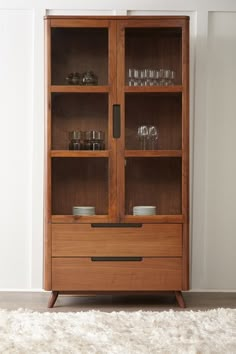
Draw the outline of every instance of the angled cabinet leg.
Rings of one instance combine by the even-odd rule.
[[[184,308],[186,307],[184,299],[181,291],[175,291],[175,296],[178,304],[180,308]]]
[[[52,291],[52,293],[48,303],[48,308],[53,308],[54,305],[58,297],[59,293],[59,291]]]

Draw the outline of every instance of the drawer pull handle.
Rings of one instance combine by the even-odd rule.
[[[118,104],[114,104],[113,107],[113,137],[116,138],[120,138],[121,133],[120,120],[120,105]]]
[[[104,228],[129,228],[129,227],[133,228],[137,228],[142,227],[142,223],[93,223],[92,222],[91,227]]]
[[[141,257],[91,257],[91,261],[142,261],[143,258]]]

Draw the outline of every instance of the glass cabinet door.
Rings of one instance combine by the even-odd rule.
[[[77,27],[56,27],[52,28],[51,37],[51,66],[52,70],[51,75],[52,85],[108,85],[108,40],[109,28],[101,28],[81,27],[82,21],[81,22],[74,25]]]
[[[52,18],[47,22],[48,40],[47,44],[48,60],[48,104],[48,151],[50,162],[48,166],[48,185],[52,187],[48,190],[50,205],[49,207],[53,222],[104,222],[117,221],[117,209],[114,205],[116,193],[116,142],[112,135],[112,111],[116,96],[115,64],[116,42],[116,23],[105,19],[97,21],[90,19],[68,19]]]
[[[128,222],[136,220],[164,221],[181,220],[182,212],[183,166],[182,162],[183,154],[183,125],[184,117],[183,100],[185,77],[185,68],[184,64],[185,52],[183,44],[184,20],[176,19],[164,20],[160,17],[146,21],[141,19],[119,21],[118,29],[119,33],[118,54],[117,62],[118,66],[118,100],[121,104],[121,137],[116,148],[119,152],[118,171],[120,183],[118,192],[119,198],[119,207],[121,219]]]

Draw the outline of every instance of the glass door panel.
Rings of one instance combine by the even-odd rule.
[[[48,154],[50,158],[49,175],[48,180],[52,188],[48,199],[50,203],[49,208],[52,215],[52,221],[69,223],[80,222],[116,222],[118,218],[117,208],[114,202],[116,195],[116,141],[112,135],[112,110],[116,97],[116,23],[107,19],[98,20],[86,18],[62,19],[56,18],[50,20],[50,29],[48,29],[48,55],[47,60],[50,68],[47,72],[48,84],[48,96],[47,100],[49,133],[48,140]],[[79,218],[72,214],[74,206],[91,206],[95,208],[95,215]]]
[[[133,86],[163,86],[180,85],[182,82],[182,58],[181,53],[182,47],[181,34],[181,28],[166,28],[158,27],[148,28],[137,27],[133,28],[125,28],[125,79],[126,85]]]
[[[109,202],[108,193],[108,158],[52,158],[52,215],[72,215],[74,206],[91,206],[95,207],[95,215],[107,215]]]
[[[125,95],[125,150],[180,150],[182,143],[182,98],[181,94],[159,93],[129,93]]]
[[[182,165],[181,158],[143,158],[126,158],[125,177],[125,215],[133,215],[134,210],[132,209],[136,206],[156,206],[156,215],[176,215],[181,214],[182,209],[182,205],[181,201],[182,197],[181,178],[181,171]]]
[[[57,27],[52,29],[51,36],[51,81],[53,85],[108,85],[108,28],[71,28]],[[93,72],[95,80],[91,82],[91,75],[87,74],[92,71]]]
[[[100,138],[103,138],[101,149],[108,149],[108,94],[102,93],[54,93],[52,96],[52,149],[57,150],[68,150],[70,142],[70,132],[75,131],[82,131],[81,142],[81,148],[78,150],[88,150],[86,142],[86,131],[102,132]]]

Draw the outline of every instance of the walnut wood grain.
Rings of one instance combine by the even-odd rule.
[[[163,215],[143,216],[139,216],[129,215],[125,215],[124,218],[124,222],[132,222],[151,223],[161,223],[163,224],[168,223],[170,224],[183,223],[184,220],[183,215]]]
[[[70,157],[81,158],[86,157],[97,157],[95,158],[104,157],[109,157],[109,152],[108,150],[94,151],[87,151],[79,150],[81,151],[63,150],[52,150],[50,153],[51,157]]]
[[[58,297],[59,293],[58,291],[52,291],[51,296],[48,303],[48,308],[53,308],[56,301]]]
[[[138,127],[144,125],[153,125],[157,127],[159,135],[158,134],[157,149],[161,152],[163,150],[181,150],[182,146],[182,121],[181,117],[182,107],[182,98],[180,94],[162,94],[125,94],[125,150],[140,150],[139,140],[137,138]]]
[[[185,305],[180,291],[189,289],[189,18],[185,16],[110,16],[74,16],[47,16],[45,23],[46,44],[45,129],[45,185],[44,248],[44,289],[54,291],[51,301],[52,307],[60,291],[97,292],[150,292],[170,290],[176,292],[176,298],[180,306]],[[127,72],[129,67],[169,68],[176,71],[175,85],[166,87],[127,87]],[[76,129],[85,130],[104,130],[106,150],[97,152],[68,151],[68,131]],[[153,151],[139,151],[134,137],[138,125],[142,124],[158,125],[160,135],[158,149]],[[69,72],[82,71],[93,70],[98,76],[98,86],[67,85],[65,79]],[[92,230],[90,223],[131,222],[144,224],[142,228],[134,230],[119,228]],[[145,258],[140,262],[92,262],[90,256],[141,256]],[[96,216],[82,217],[71,215],[73,205],[96,205]],[[121,138],[113,139],[113,104],[120,104],[121,120]],[[157,216],[133,216],[132,211],[134,205],[157,205]]]
[[[51,43],[50,20],[45,21],[45,55],[44,59],[45,63],[45,92],[44,127],[44,192],[44,223],[43,227],[44,233],[44,246],[43,253],[44,257],[43,268],[43,281],[45,290],[51,290],[51,274],[52,270],[51,263],[51,227],[50,223],[51,219],[51,162],[49,156],[49,152],[51,148],[51,96],[49,92],[49,88],[51,81],[51,67],[50,63],[51,47]]]
[[[71,158],[52,158],[52,211],[54,215],[71,215],[73,206],[95,206],[95,213],[99,215],[108,215],[109,212],[108,207],[109,203],[108,188],[108,177],[109,175],[108,158],[77,158],[79,159]]]
[[[59,15],[48,15],[44,16],[44,21],[49,19],[53,20],[52,23],[53,26],[57,26],[61,23],[63,23],[66,27],[68,24],[68,19],[71,22],[75,21],[76,26],[77,25],[76,21],[80,20],[81,22],[81,19],[85,20],[87,19],[91,21],[92,20],[111,20],[111,16],[82,16],[77,16]],[[142,20],[148,21],[146,20],[155,20],[155,21],[159,20],[163,23],[162,24],[168,20],[172,21],[172,24],[175,25],[177,20],[178,26],[181,20],[185,21],[189,21],[189,16],[166,16],[160,15],[162,16],[147,16],[143,15],[141,16],[112,16],[112,19],[119,20],[127,20],[131,21]],[[63,22],[60,21],[62,20]],[[181,24],[183,23],[182,21]]]
[[[96,262],[92,262],[90,258],[52,258],[53,269],[52,276],[52,286],[54,290],[74,290],[115,291],[139,291],[144,290],[148,291],[159,290],[181,290],[182,268],[181,258],[145,258],[140,262],[130,262],[124,261],[118,262],[114,261]]]
[[[141,227],[107,228],[103,227],[95,228],[88,224],[78,225],[72,224],[70,225],[52,224],[52,257],[62,257],[66,256],[70,257],[81,256],[159,256],[178,257],[182,256],[182,224],[153,224],[146,224]]]
[[[173,86],[125,86],[124,90],[126,94],[127,93],[181,93],[183,90],[183,86],[181,85],[175,85]]]
[[[181,291],[175,291],[175,294],[177,302],[180,308],[184,308],[186,307],[184,299]]]
[[[135,157],[131,158],[127,158],[125,168],[125,214],[133,215],[133,207],[140,205],[152,205],[156,206],[156,213],[159,215],[181,215],[182,210],[181,203],[182,195],[181,190],[182,186],[181,173],[181,158],[177,157],[173,158],[168,157],[162,158],[146,158],[142,157],[138,158]]]
[[[182,155],[182,150],[126,150],[125,153],[125,157],[181,157]]]
[[[186,21],[182,31],[182,65],[183,69],[182,71],[183,83],[182,110],[182,148],[183,152],[182,163],[182,213],[184,217],[183,234],[183,290],[189,290],[189,23],[190,22]]]
[[[52,215],[51,219],[53,224],[54,223],[71,224],[76,224],[87,223],[85,224],[92,223],[106,223],[111,222],[110,217],[109,215],[96,215],[98,214],[91,216],[70,215]]]
[[[109,142],[108,144],[108,148],[110,152],[110,156],[108,170],[108,194],[109,198],[108,202],[109,214],[109,218],[110,222],[118,222],[117,192],[117,159],[116,140],[113,136],[113,105],[117,103],[117,70],[117,51],[116,42],[117,30],[117,26],[115,21],[109,21],[108,46],[108,82],[111,88],[111,91],[109,95],[108,120],[108,138]]]
[[[69,131],[79,130],[83,131],[94,130],[103,131],[105,135],[105,148],[107,151],[108,145],[108,121],[109,99],[108,94],[104,93],[52,93],[52,149],[55,150],[69,150]]]
[[[84,21],[82,20],[77,22],[77,26],[75,27],[69,25],[74,21],[67,21],[68,26],[60,26],[53,27],[53,21],[51,21],[52,31],[52,85],[66,85],[66,77],[72,72],[78,72],[81,74],[88,71],[93,71],[98,78],[98,84],[99,86],[108,84],[108,35],[109,21],[99,21],[96,26],[93,21]]]
[[[50,88],[49,88],[52,93],[85,93],[108,93],[111,91],[111,87],[106,85],[102,86],[87,86],[67,85],[51,85]]]

